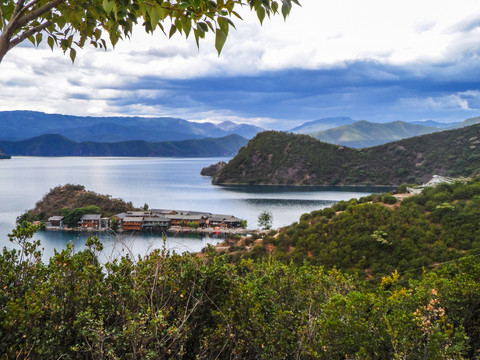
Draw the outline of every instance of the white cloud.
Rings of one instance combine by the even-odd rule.
[[[461,110],[472,110],[469,106],[468,100],[464,98],[462,92],[457,94],[453,94],[442,96],[437,97],[417,98],[403,98],[399,99],[397,104],[398,108],[412,107],[417,109],[417,111]]]
[[[183,114],[189,118],[198,120],[222,118],[235,119],[236,114],[229,114],[227,109],[220,109],[217,114],[208,113],[209,109],[203,109],[198,113],[187,107],[180,109],[157,105],[134,104],[120,105],[118,100],[126,100],[135,96],[146,99],[168,94],[165,89],[141,90],[129,90],[128,86],[140,77],[187,79],[219,75],[254,74],[264,71],[297,68],[308,69],[331,68],[355,61],[373,61],[386,64],[401,65],[450,61],[478,47],[479,31],[476,26],[478,1],[474,0],[459,0],[454,2],[445,0],[406,0],[402,2],[388,2],[384,0],[350,0],[332,1],[302,0],[302,7],[293,7],[291,16],[285,21],[279,16],[267,19],[261,27],[254,13],[242,12],[245,21],[236,21],[237,30],[232,30],[221,56],[217,56],[212,35],[202,41],[198,51],[193,38],[186,40],[179,36],[167,39],[160,31],[153,35],[145,34],[141,28],[136,29],[131,39],[121,41],[114,50],[104,51],[91,48],[78,52],[75,64],[59,50],[52,52],[45,46],[38,48],[26,46],[12,50],[0,66],[0,110],[27,109],[81,115],[113,115],[126,113],[155,116]],[[454,106],[468,110],[468,103],[453,95],[445,98],[422,100],[420,105],[425,107]],[[372,78],[391,80],[393,75],[386,73],[376,73]],[[266,124],[274,120],[266,118],[244,120]],[[403,99],[403,104],[417,100]],[[461,28],[462,23],[470,24]]]

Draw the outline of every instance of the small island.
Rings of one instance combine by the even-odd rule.
[[[12,156],[8,155],[1,150],[0,151],[0,159],[11,159],[11,157]]]
[[[246,221],[232,215],[216,214],[205,212],[168,209],[150,209],[146,203],[143,208],[135,208],[131,202],[126,202],[120,199],[114,199],[109,195],[101,195],[91,191],[85,190],[84,186],[68,184],[67,185],[55,187],[38,202],[35,207],[18,217],[17,221],[20,225],[25,221],[44,224],[46,230],[87,231],[111,231],[116,233],[128,231],[149,232],[177,232],[181,231],[220,234],[221,233],[232,233],[239,234],[245,232]]]

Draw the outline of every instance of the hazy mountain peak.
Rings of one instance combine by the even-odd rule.
[[[30,138],[49,133],[57,133],[75,141],[113,142],[134,140],[157,141],[171,141],[180,140],[223,137],[232,134],[236,134],[246,138],[251,138],[264,129],[248,124],[239,124],[227,121],[219,125],[208,122],[203,123],[168,117],[93,117],[71,116],[29,111],[6,111],[0,113],[0,140],[18,140]]]
[[[288,131],[291,132],[301,134],[307,134],[325,130],[332,128],[338,127],[339,126],[351,124],[356,121],[348,117],[330,117],[328,118],[324,118],[312,121],[306,122],[296,127],[295,127]]]

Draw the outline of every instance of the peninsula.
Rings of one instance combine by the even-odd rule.
[[[248,142],[228,164],[215,173],[212,180],[212,184],[305,185],[376,185],[397,186],[403,183],[421,184],[429,180],[433,174],[455,177],[476,175],[480,169],[480,123],[471,126],[419,136],[364,149],[356,149],[322,142],[309,136],[273,131],[262,132]]]
[[[247,226],[245,221],[232,215],[214,214],[206,212],[165,209],[150,209],[146,203],[142,208],[135,208],[131,202],[126,202],[120,199],[114,199],[107,195],[102,195],[86,190],[84,186],[68,184],[67,185],[55,187],[38,202],[35,207],[17,218],[17,222],[21,224],[25,221],[45,224],[45,230],[96,231],[111,231],[118,232],[129,231],[156,232],[179,231],[191,231],[215,233],[227,232],[239,232]]]

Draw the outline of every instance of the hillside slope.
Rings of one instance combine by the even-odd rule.
[[[459,258],[468,254],[478,254],[480,243],[478,236],[480,225],[478,218],[480,214],[480,177],[476,177],[467,183],[442,184],[427,188],[420,194],[407,197],[399,195],[399,200],[390,194],[373,194],[363,198],[340,202],[329,208],[318,210],[302,215],[298,222],[283,228],[273,236],[274,231],[257,244],[257,249],[250,252],[246,249],[232,248],[236,258],[256,258],[272,256],[287,263],[293,262],[300,265],[306,263],[322,266],[328,269],[335,268],[368,279],[374,277],[378,279],[397,270],[408,277],[417,277],[423,272],[422,267],[429,267],[439,263]]]
[[[270,131],[260,133],[245,146],[238,153],[211,181],[215,184],[271,184],[304,185],[396,185],[403,183],[422,183],[428,181],[433,174],[448,176],[469,176],[480,171],[480,124],[468,127],[415,137],[370,148],[356,149],[324,143],[309,136]]]
[[[190,140],[157,142],[135,141],[131,141],[112,143],[88,142],[75,142],[60,135],[52,135],[48,134],[22,141],[0,141],[0,147],[12,155],[29,156],[119,156],[150,157],[154,156],[177,157],[203,157],[230,156],[236,153],[248,141],[244,138],[237,135],[231,135],[221,138],[209,138]]]
[[[334,144],[339,144],[351,147],[360,148],[369,147],[420,135],[441,131],[442,129],[434,127],[421,125],[411,124],[401,121],[386,123],[375,123],[362,120],[349,125],[346,125],[323,131],[309,134],[319,140]]]
[[[47,221],[49,217],[57,215],[62,215],[62,209],[70,209],[81,208],[91,206],[97,206],[101,214],[105,216],[111,216],[118,213],[136,210],[131,203],[128,203],[120,199],[114,199],[109,195],[103,195],[90,191],[86,190],[84,186],[80,185],[67,184],[62,186],[58,186],[50,190],[41,200],[36,203],[34,208],[27,211],[16,220],[20,223],[23,221]]]
[[[288,131],[297,134],[309,134],[322,131],[329,129],[334,128],[345,125],[350,125],[356,121],[348,117],[333,117],[331,118],[324,118],[312,121],[307,122],[293,128]]]

